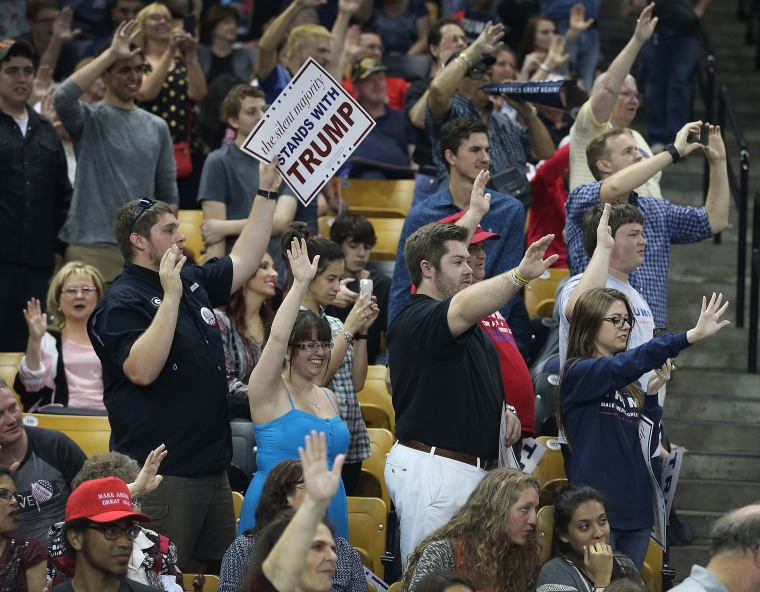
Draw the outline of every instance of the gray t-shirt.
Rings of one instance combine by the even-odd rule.
[[[179,202],[173,148],[168,126],[164,120],[140,108],[125,109],[102,103],[88,104],[78,100],[83,91],[70,79],[63,82],[54,94],[53,103],[62,123],[72,138],[77,160],[76,180],[69,214],[58,238],[70,244],[92,247],[109,247],[117,244],[113,231],[113,221],[119,208],[130,201],[146,197],[153,197],[171,204]]]

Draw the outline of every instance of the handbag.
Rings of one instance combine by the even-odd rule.
[[[532,203],[531,185],[523,171],[513,165],[496,174],[492,175],[487,187],[496,191],[513,196],[521,202],[526,210],[529,208]]]

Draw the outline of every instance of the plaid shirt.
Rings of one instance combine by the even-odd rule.
[[[339,404],[340,414],[350,433],[350,440],[346,455],[345,463],[353,463],[360,462],[372,455],[367,429],[362,416],[353,381],[352,347],[349,347],[340,366],[337,371],[332,381],[328,386],[335,394]],[[343,324],[338,318],[327,315],[320,308],[321,316],[330,323],[333,342],[337,339],[343,339]]]
[[[530,136],[527,128],[518,123],[514,122],[506,115],[493,109],[490,104],[488,119],[488,132],[490,148],[490,170],[492,175],[502,172],[511,166],[515,166],[524,171],[531,154]],[[425,130],[430,143],[434,163],[438,172],[439,181],[449,178],[449,174],[441,152],[441,127],[447,122],[457,118],[471,118],[480,119],[480,115],[474,105],[469,99],[455,94],[452,98],[452,103],[448,115],[440,122],[434,121],[428,107],[425,112]]]
[[[657,327],[666,327],[666,321],[670,244],[686,244],[700,241],[713,236],[705,208],[675,205],[665,199],[640,196],[632,191],[628,200],[644,214],[644,235],[647,241],[644,264],[629,274],[629,282],[642,296],[651,308]],[[600,200],[601,181],[580,186],[570,192],[566,204],[567,216],[566,227],[568,258],[571,275],[582,273],[590,261],[582,243],[582,223],[585,212]]]

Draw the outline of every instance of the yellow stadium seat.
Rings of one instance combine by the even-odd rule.
[[[385,379],[387,369],[385,365],[379,364],[369,364],[367,370],[367,379],[378,379],[384,381]]]
[[[392,583],[387,592],[404,592],[404,587],[405,585],[403,581]]]
[[[204,574],[183,573],[183,589],[187,592],[216,592],[219,585],[219,577],[215,575]]]
[[[356,394],[359,401],[365,423],[368,428],[382,428],[388,430],[395,435],[395,414],[391,396],[387,391],[384,378],[380,379],[367,377],[363,389]]]
[[[664,559],[662,548],[656,543],[650,539],[648,548],[644,563],[640,571],[642,578],[650,592],[662,592],[662,575]]]
[[[390,498],[384,478],[384,472],[386,457],[394,442],[394,438],[390,431],[384,429],[368,428],[368,432],[372,451],[371,456],[363,461],[360,475],[356,490],[357,495],[368,497],[378,497],[390,508]]]
[[[109,452],[109,443],[111,431],[110,424],[107,416],[88,416],[45,414],[24,414],[24,426],[37,427],[56,430],[64,433],[77,443],[88,457]]]
[[[20,406],[20,400],[18,394],[14,390],[13,385],[18,371],[18,367],[25,353],[23,352],[0,352],[0,378],[4,379],[16,398]]]
[[[331,215],[327,215],[318,217],[318,231],[320,235],[324,237],[329,239],[330,235],[330,228],[336,217],[337,216]]]
[[[525,287],[524,298],[529,317],[542,316],[551,316],[556,296],[556,289],[559,282],[564,278],[569,276],[569,269],[550,268],[540,277],[532,281],[529,285]]]
[[[377,242],[371,252],[370,259],[377,261],[395,261],[404,221],[404,218],[370,218],[369,221],[373,225],[377,238]]]
[[[376,498],[348,496],[347,500],[348,510],[349,534],[350,543],[359,553],[365,566],[381,578],[384,574],[384,568],[380,559],[385,552],[388,506],[380,499]]]
[[[350,213],[362,214],[368,217],[387,218],[403,218],[408,214],[413,198],[415,181],[411,179],[397,180],[375,180],[347,179],[342,182],[341,189],[341,195],[348,204],[348,209]]]
[[[533,472],[533,474],[539,482],[539,486],[543,489],[548,482],[557,479],[566,479],[563,457],[556,437],[542,436],[535,439],[547,449]]]
[[[241,513],[244,499],[244,496],[240,492],[236,491],[232,491],[233,505],[235,516],[236,526],[239,522]]]
[[[540,556],[541,562],[545,563],[551,556],[554,531],[553,506],[546,506],[538,509],[537,517],[536,536],[541,547]]]
[[[184,249],[192,255],[197,265],[201,265],[205,259],[205,247],[200,230],[200,226],[203,221],[203,213],[199,210],[180,210],[177,216],[179,223],[179,230],[186,238],[184,245]]]

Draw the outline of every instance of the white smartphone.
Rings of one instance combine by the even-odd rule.
[[[373,280],[369,279],[361,279],[359,283],[360,292],[360,296],[363,294],[367,294],[370,301],[372,296],[373,290]]]

